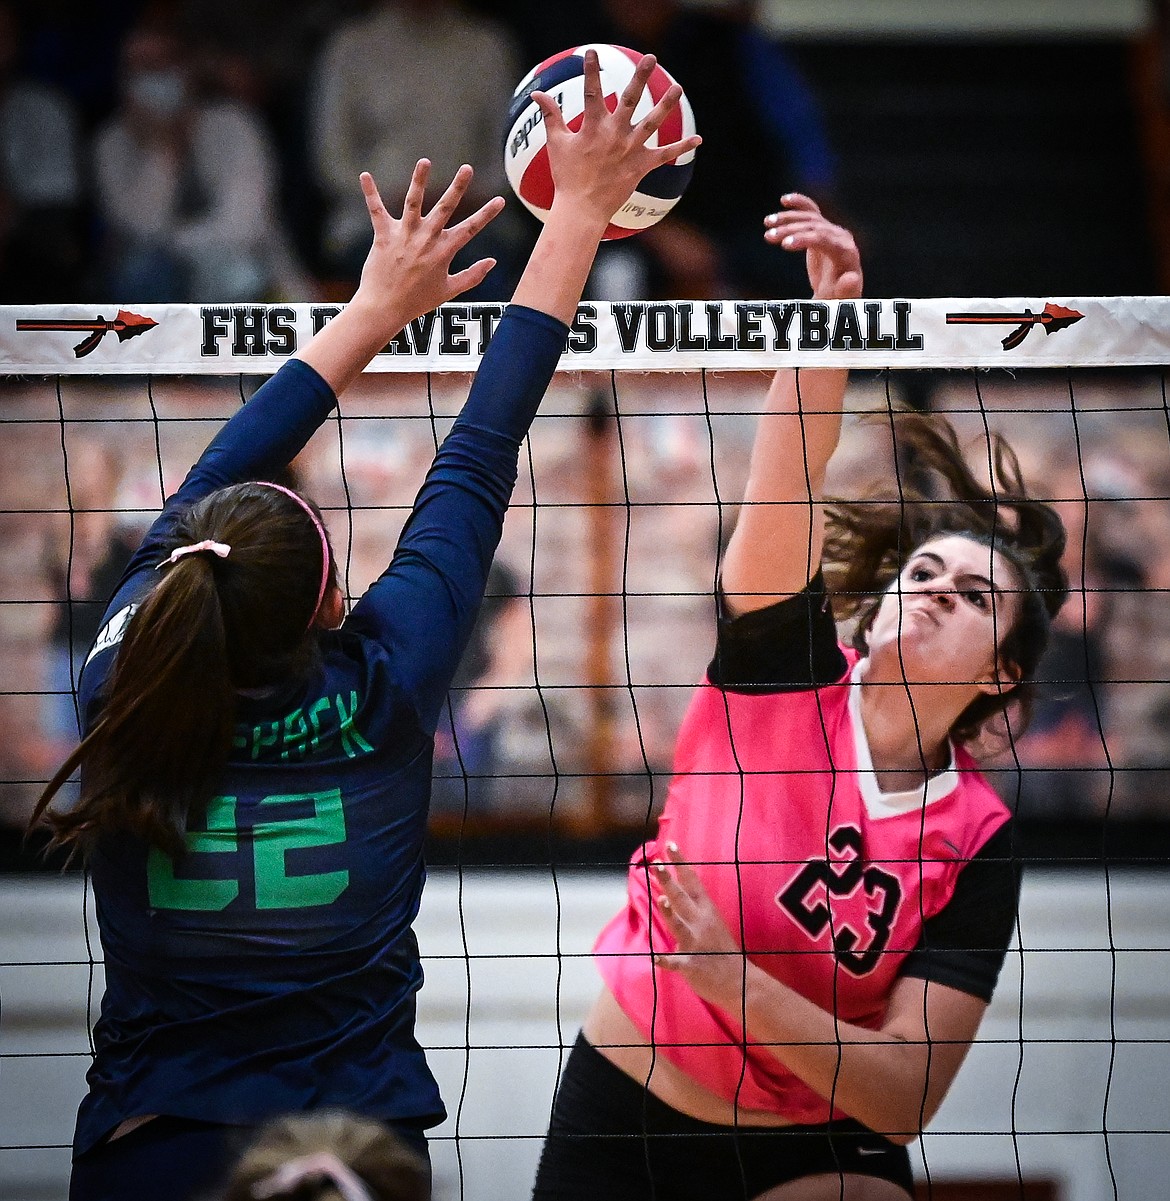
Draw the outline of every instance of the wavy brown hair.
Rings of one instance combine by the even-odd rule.
[[[1011,566],[1021,603],[1015,621],[997,637],[999,657],[1019,673],[1019,683],[1001,693],[975,698],[955,723],[950,735],[958,742],[971,742],[983,732],[989,720],[1012,705],[1018,709],[1017,734],[1026,726],[1034,700],[1033,675],[1047,644],[1051,622],[1068,596],[1068,580],[1061,562],[1066,540],[1064,526],[1053,507],[1028,495],[1016,454],[999,433],[990,433],[988,442],[991,488],[978,481],[948,420],[937,415],[898,412],[891,415],[869,415],[865,421],[890,421],[899,473],[900,495],[896,503],[876,496],[855,501],[834,500],[826,505],[825,576],[837,617],[856,619],[853,647],[867,654],[867,635],[885,592],[914,553],[926,542],[948,535],[962,535],[993,549]]]
[[[317,631],[312,626],[322,574],[323,545],[309,514],[290,497],[272,487],[253,483],[227,486],[196,503],[176,523],[171,541],[163,550],[159,580],[130,619],[102,700],[100,717],[42,792],[29,826],[44,818],[52,830],[51,845],[86,851],[99,834],[112,830],[128,831],[173,854],[182,853],[189,815],[208,801],[229,756],[239,691],[261,689],[307,676],[318,658]],[[81,799],[68,813],[47,811],[52,797],[78,767],[82,769]],[[168,550],[207,539],[229,545],[226,558],[195,552],[165,565]],[[329,553],[331,579],[336,580],[333,554]]]

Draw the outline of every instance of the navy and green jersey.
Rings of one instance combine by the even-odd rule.
[[[415,996],[423,977],[412,927],[424,880],[423,851],[435,727],[453,674],[473,626],[515,478],[518,450],[565,344],[566,326],[542,313],[514,306],[504,313],[464,407],[425,480],[387,570],[358,601],[341,630],[320,634],[321,662],[311,678],[260,698],[241,697],[232,755],[214,796],[189,826],[186,855],[175,859],[127,834],[106,834],[90,858],[107,977],[87,1095],[80,1108],[75,1151],[83,1154],[126,1118],[153,1113],[247,1125],[277,1113],[329,1106],[426,1126],[443,1120],[443,1104],[414,1034]],[[112,600],[82,676],[80,698],[87,729],[95,722],[122,633],[173,544],[173,523],[187,506],[221,486],[276,475],[299,451],[336,404],[330,388],[304,363],[292,360],[227,423],[168,503],[134,556]]]

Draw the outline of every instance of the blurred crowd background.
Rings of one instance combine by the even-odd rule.
[[[594,281],[596,293],[650,297],[782,296],[802,289],[801,278],[785,255],[760,255],[759,222],[785,190],[804,189],[855,226],[863,238],[873,295],[1125,294],[1158,291],[1163,216],[1150,210],[1170,181],[1165,156],[1166,63],[1157,7],[1138,0],[1105,0],[1084,10],[1136,7],[1149,17],[1136,38],[1077,27],[1075,4],[1060,35],[1030,33],[1026,11],[1013,35],[854,37],[846,17],[834,37],[785,36],[785,17],[808,0],[335,0],[127,0],[112,6],[69,0],[5,0],[0,5],[0,297],[4,302],[107,301],[131,302],[346,299],[355,284],[368,237],[356,174],[370,168],[391,206],[401,198],[416,158],[429,155],[441,180],[465,160],[478,172],[469,205],[506,188],[501,163],[502,128],[511,91],[533,64],[569,46],[597,39],[653,52],[684,84],[706,139],[690,188],[669,222],[614,250]],[[501,263],[480,298],[506,298],[537,227],[516,202],[488,234]]]
[[[368,246],[368,222],[356,180],[360,170],[372,170],[391,208],[401,200],[417,157],[432,157],[436,180],[446,180],[462,161],[477,168],[467,207],[506,189],[500,150],[510,94],[530,66],[558,50],[587,41],[612,41],[654,51],[680,77],[703,117],[708,147],[687,198],[687,214],[606,262],[597,286],[636,294],[781,295],[800,283],[783,257],[758,255],[758,221],[783,191],[799,186],[830,200],[835,188],[835,163],[817,98],[794,59],[752,21],[747,5],[700,12],[670,0],[630,4],[607,0],[562,4],[523,0],[465,6],[452,0],[231,0],[135,0],[107,9],[60,0],[27,5],[0,3],[0,60],[3,94],[0,142],[8,220],[0,286],[4,300],[234,301],[349,297]],[[534,234],[534,225],[516,205],[479,243],[500,259],[476,299],[506,299]]]
[[[419,156],[432,157],[439,180],[467,160],[478,173],[468,206],[505,189],[500,147],[510,92],[532,65],[569,45],[605,40],[652,52],[685,86],[704,140],[692,184],[670,219],[639,237],[605,247],[589,289],[596,299],[805,296],[800,262],[762,247],[761,220],[785,191],[805,190],[859,233],[871,296],[1071,296],[1164,293],[1170,280],[1170,56],[1160,4],[1132,28],[947,36],[786,32],[784,0],[764,4],[631,0],[129,0],[108,7],[68,0],[0,1],[0,303],[345,300],[355,287],[369,238],[356,175],[369,168],[393,209]],[[440,738],[434,821],[436,848],[478,842],[488,856],[548,861],[549,845],[629,848],[663,800],[677,719],[711,652],[713,567],[742,483],[763,377],[727,377],[705,398],[695,380],[646,379],[615,400],[597,380],[558,381],[532,436],[532,460]],[[1059,502],[1070,532],[1068,567],[1076,589],[1042,670],[1046,688],[1031,732],[984,748],[1004,795],[1053,853],[1099,853],[1118,828],[1170,843],[1170,425],[1161,377],[1139,372],[1077,376],[1073,405],[1064,375],[972,378],[927,372],[853,378],[851,409],[898,402],[951,413],[979,457],[987,419],[1014,442],[1036,491]],[[150,516],[242,393],[192,381],[42,384],[9,380],[0,394],[0,721],[0,868],[33,864],[18,835],[38,788],[77,736],[72,687],[111,587]],[[356,596],[381,568],[435,444],[467,383],[381,380],[360,385],[342,436],[327,428],[295,466],[302,483],[327,511]],[[472,249],[500,260],[473,300],[506,300],[538,229],[511,194],[505,213]],[[893,486],[895,455],[881,427],[853,420],[831,485],[838,493]]]

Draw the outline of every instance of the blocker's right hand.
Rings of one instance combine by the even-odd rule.
[[[658,149],[645,145],[677,105],[683,90],[674,83],[642,120],[632,125],[632,115],[658,61],[651,55],[643,56],[613,112],[608,109],[604,97],[597,51],[586,51],[584,69],[584,110],[578,132],[568,130],[557,102],[545,92],[533,92],[532,99],[539,105],[545,122],[548,151],[555,191],[553,205],[573,204],[583,220],[601,224],[602,231],[647,173],[700,145],[702,139],[695,134]]]
[[[360,179],[374,235],[353,303],[368,302],[386,314],[387,325],[401,326],[481,283],[496,261],[486,257],[454,275],[450,274],[451,259],[503,209],[504,201],[498,195],[457,225],[447,227],[471,183],[473,172],[469,165],[461,166],[449,186],[428,213],[423,212],[424,195],[431,168],[429,160],[422,159],[416,164],[400,218],[395,218],[387,211],[371,174],[363,173]]]

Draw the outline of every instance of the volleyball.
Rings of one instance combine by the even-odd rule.
[[[524,206],[542,221],[547,217],[554,194],[542,113],[531,97],[533,91],[545,91],[558,103],[568,129],[577,130],[584,114],[584,53],[591,48],[598,54],[604,99],[612,112],[642,56],[629,48],[604,43],[572,47],[539,63],[521,81],[514,92],[508,115],[504,148],[504,164],[509,183]],[[695,152],[691,150],[648,173],[612,218],[604,236],[608,240],[627,237],[649,227],[667,215],[681,197],[691,177]],[[647,144],[662,147],[696,133],[693,112],[685,94]],[[660,64],[653,71],[635,109],[631,122],[639,122],[676,81]]]

